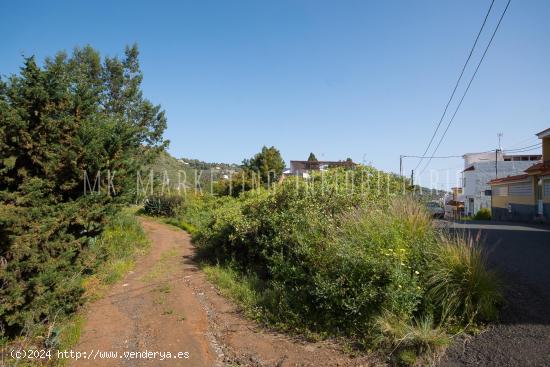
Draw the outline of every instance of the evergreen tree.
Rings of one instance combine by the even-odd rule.
[[[70,57],[64,51],[46,60],[41,68],[33,57],[26,58],[19,74],[0,81],[0,265],[0,333],[15,334],[26,324],[73,311],[79,302],[82,290],[78,274],[89,268],[84,256],[90,244],[101,232],[107,217],[115,212],[119,205],[134,195],[135,171],[169,143],[161,137],[167,124],[164,112],[143,97],[140,86],[142,77],[138,61],[138,50],[135,45],[126,49],[124,58],[107,58],[102,62],[99,53],[89,46],[75,49]],[[83,172],[88,172],[91,182],[100,171],[100,182],[103,192],[84,196]],[[115,175],[111,192],[106,190],[109,183],[107,172]]]
[[[316,157],[313,152],[311,152],[308,158],[308,162],[318,162],[317,158]]]
[[[266,183],[273,182],[281,176],[285,166],[285,163],[279,151],[274,147],[269,147],[264,146],[260,152],[250,159],[243,160],[243,168],[254,172],[258,174],[262,183]]]

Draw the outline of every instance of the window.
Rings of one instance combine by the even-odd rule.
[[[544,197],[550,198],[550,179],[549,181],[548,179],[544,181],[543,185]]]
[[[508,187],[504,185],[500,186],[495,186],[493,190],[492,191],[495,197],[496,196],[507,196],[508,194]]]
[[[528,183],[514,184],[510,185],[509,192],[511,197],[512,196],[532,196],[532,186],[530,182],[526,182]]]
[[[484,195],[487,196],[491,196],[492,194],[492,190],[488,189],[484,191]]]

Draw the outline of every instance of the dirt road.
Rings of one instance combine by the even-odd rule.
[[[380,365],[374,358],[365,356],[353,357],[346,355],[338,345],[327,341],[312,343],[263,329],[254,322],[243,318],[237,307],[219,294],[207,280],[193,260],[194,249],[188,234],[178,229],[147,219],[140,219],[152,242],[151,252],[137,261],[134,271],[114,287],[106,297],[90,305],[82,337],[74,350],[91,355],[90,359],[73,360],[72,366],[191,366],[195,367],[226,366],[342,366],[371,366]],[[145,352],[171,352],[171,358],[161,360],[161,356],[142,358]],[[99,358],[98,352],[117,352],[116,358]]]
[[[108,295],[90,306],[83,334],[75,350],[90,355],[89,359],[74,360],[73,366],[138,366],[142,365],[197,366],[213,366],[217,358],[209,340],[207,315],[193,293],[192,289],[185,285],[184,277],[198,270],[185,259],[189,256],[184,245],[189,240],[183,232],[160,224],[150,220],[140,220],[152,243],[150,252],[139,259],[134,270],[124,280],[113,287]],[[170,352],[175,358],[163,361],[160,355],[150,358],[130,358],[129,352]],[[104,352],[117,352],[116,358],[105,358]]]

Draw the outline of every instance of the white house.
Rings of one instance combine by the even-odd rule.
[[[353,168],[356,164],[350,159],[343,161],[306,161],[290,160],[290,174],[292,175],[301,176],[305,178],[308,178],[311,171],[322,171],[326,170],[330,168],[339,167],[343,167],[347,169]]]
[[[491,209],[491,187],[488,182],[496,178],[501,178],[521,174],[526,169],[542,159],[542,155],[509,155],[503,154],[500,152],[469,153],[464,155],[465,168],[463,172],[462,183],[463,188],[462,197],[464,204],[464,211],[466,215],[475,215],[482,208],[487,208]]]

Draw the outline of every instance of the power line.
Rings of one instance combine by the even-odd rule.
[[[478,71],[495,36],[505,15],[511,1],[512,0],[508,0],[505,8],[501,15],[496,27],[487,45],[477,66],[457,106],[445,130],[432,154],[434,156],[439,147],[444,139],[449,128],[454,120],[455,117],[462,104],[463,101]],[[431,162],[431,157],[421,172],[421,174],[425,171]]]
[[[435,156],[431,158],[437,159],[442,158],[442,159],[451,158],[461,158],[464,156],[462,155],[451,155],[447,156]],[[404,155],[401,157],[406,158],[422,158],[422,156]]]
[[[542,146],[542,143],[537,143],[532,145],[520,148],[504,150],[505,151],[507,152],[522,151],[526,149],[531,150],[535,149]],[[530,148],[532,149],[529,149]]]
[[[506,152],[506,153],[514,155],[515,154],[529,152],[536,150],[539,150],[540,146],[538,147],[532,148],[518,151],[510,152]]]
[[[486,14],[480,29],[476,37],[473,45],[465,62],[463,66],[460,74],[456,82],[450,97],[444,109],[443,113],[431,138],[420,160],[414,170],[416,171],[425,157],[436,135],[445,116],[449,106],[453,98],[470,59],[476,46],[485,25],[494,3],[494,0],[492,0],[489,8]]]
[[[526,143],[531,143],[535,141],[538,141],[538,138],[533,136],[530,137],[525,139],[524,139],[511,145],[510,148],[517,149],[513,147],[516,147],[522,145]]]

